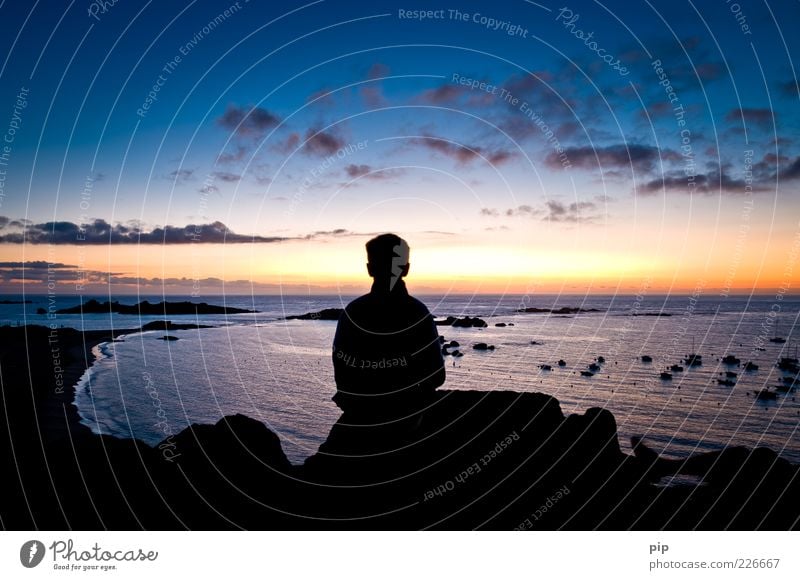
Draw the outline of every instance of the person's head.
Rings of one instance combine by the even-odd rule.
[[[410,267],[409,258],[410,249],[406,241],[394,234],[387,233],[378,236],[367,242],[366,247],[368,260],[367,267],[368,273],[379,284],[387,283],[389,290],[392,290],[397,281],[407,275]]]

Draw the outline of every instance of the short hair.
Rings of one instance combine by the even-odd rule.
[[[402,266],[407,264],[408,246],[407,242],[395,234],[390,233],[386,233],[369,240],[366,244],[366,249],[369,263],[375,271],[381,275],[391,276],[395,258],[404,257]],[[395,248],[398,246],[405,248],[406,252],[396,253]]]

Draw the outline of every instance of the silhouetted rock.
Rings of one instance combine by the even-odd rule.
[[[487,327],[488,325],[485,321],[479,318],[466,316],[460,319],[449,315],[445,320],[436,320],[435,323],[438,326],[449,326],[466,328],[473,327]]]
[[[453,322],[452,327],[474,327],[478,328],[487,327],[487,323],[483,320],[476,317],[472,318],[468,316],[457,320]]]
[[[495,324],[495,327],[506,327],[507,325],[506,323],[500,322]]]
[[[81,305],[57,310],[56,314],[98,314],[113,313],[131,315],[174,315],[205,314],[230,314],[253,313],[257,311],[223,306],[210,305],[206,303],[193,303],[188,301],[151,303],[146,300],[134,305],[121,304],[117,301],[109,302],[100,302],[94,299],[90,299]]]
[[[159,330],[163,331],[178,330],[186,330],[207,328],[211,328],[214,326],[191,323],[175,323],[165,320],[161,320],[157,321],[152,321],[141,326],[141,331],[152,331]]]
[[[213,425],[192,425],[151,447],[139,441],[92,434],[81,422],[73,404],[74,388],[57,389],[56,379],[73,385],[84,370],[84,362],[97,342],[114,338],[109,331],[81,333],[68,328],[56,331],[64,375],[57,379],[53,369],[49,327],[0,327],[3,396],[0,400],[0,467],[6,475],[0,501],[0,519],[5,529],[471,529],[678,530],[701,529],[790,529],[798,525],[799,469],[766,449],[729,448],[676,460],[664,459],[639,441],[634,441],[634,456],[621,452],[614,415],[607,410],[595,408],[565,417],[556,398],[543,393],[438,390],[424,414],[394,423],[371,424],[342,415],[317,453],[299,467],[288,463],[277,436],[261,422],[241,415],[226,416]],[[698,478],[699,484],[663,487],[662,478],[677,475]]]
[[[526,307],[515,310],[516,312],[525,313],[546,313],[562,315],[567,314],[571,314],[591,312],[600,312],[600,310],[593,308],[586,309],[578,307],[563,307],[556,309],[533,307]]]
[[[159,340],[170,341],[175,341],[179,340],[179,338],[175,336],[169,335],[165,335],[161,337],[160,336]]]
[[[476,350],[486,351],[487,350],[494,350],[496,346],[492,345],[488,345],[487,343],[480,342],[473,345],[473,349]]]
[[[299,315],[293,315],[285,317],[285,320],[313,320],[334,321],[338,321],[341,315],[344,310],[340,308],[329,308],[316,312],[312,312]]]

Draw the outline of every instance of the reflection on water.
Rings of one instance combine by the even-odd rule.
[[[590,407],[606,407],[617,417],[622,448],[629,448],[630,435],[643,435],[648,443],[671,458],[732,444],[768,446],[792,461],[800,461],[800,447],[796,433],[800,412],[794,393],[779,395],[775,401],[758,401],[752,391],[776,385],[785,374],[774,366],[777,358],[794,352],[793,340],[780,345],[765,340],[779,331],[789,337],[797,317],[785,305],[781,315],[767,324],[770,302],[727,302],[721,311],[707,304],[686,317],[685,299],[666,304],[671,316],[629,316],[630,312],[653,312],[665,306],[652,299],[633,309],[634,297],[618,298],[611,312],[596,299],[603,312],[564,316],[513,313],[519,298],[485,298],[481,300],[461,298],[429,303],[436,314],[482,315],[491,325],[484,329],[439,328],[446,339],[459,341],[464,358],[447,357],[447,389],[508,389],[545,392],[558,398],[565,413],[583,412]],[[295,463],[314,453],[340,414],[330,398],[335,391],[329,351],[336,323],[317,321],[274,322],[171,333],[178,341],[159,340],[163,333],[139,333],[103,347],[104,356],[91,369],[91,394],[81,387],[76,401],[84,421],[98,431],[156,442],[192,423],[213,423],[226,414],[241,413],[262,421],[279,435],[289,458]],[[728,354],[759,364],[759,371],[747,372],[740,366],[722,364],[719,359]],[[691,351],[693,338],[696,352],[703,356],[703,366],[690,367],[680,361]],[[660,379],[660,372],[679,362],[685,369],[668,380]],[[592,377],[579,375],[600,355],[606,359]],[[479,352],[470,348],[477,341],[496,345],[495,351]],[[718,384],[726,372],[736,373],[733,386]],[[313,304],[319,307],[338,305],[336,297]],[[305,302],[294,305],[293,313],[304,311]],[[654,362],[642,363],[641,355],[650,355]],[[514,325],[501,328],[493,326],[499,321]],[[568,364],[562,368],[555,363],[561,358]],[[552,370],[541,370],[542,363],[552,365]]]

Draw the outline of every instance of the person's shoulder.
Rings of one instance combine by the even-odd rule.
[[[351,313],[358,310],[368,306],[372,303],[372,298],[370,294],[366,294],[354,299],[345,306],[345,311]]]
[[[430,314],[429,310],[425,304],[420,300],[410,295],[409,294],[408,299],[409,305],[418,312],[426,314]]]

